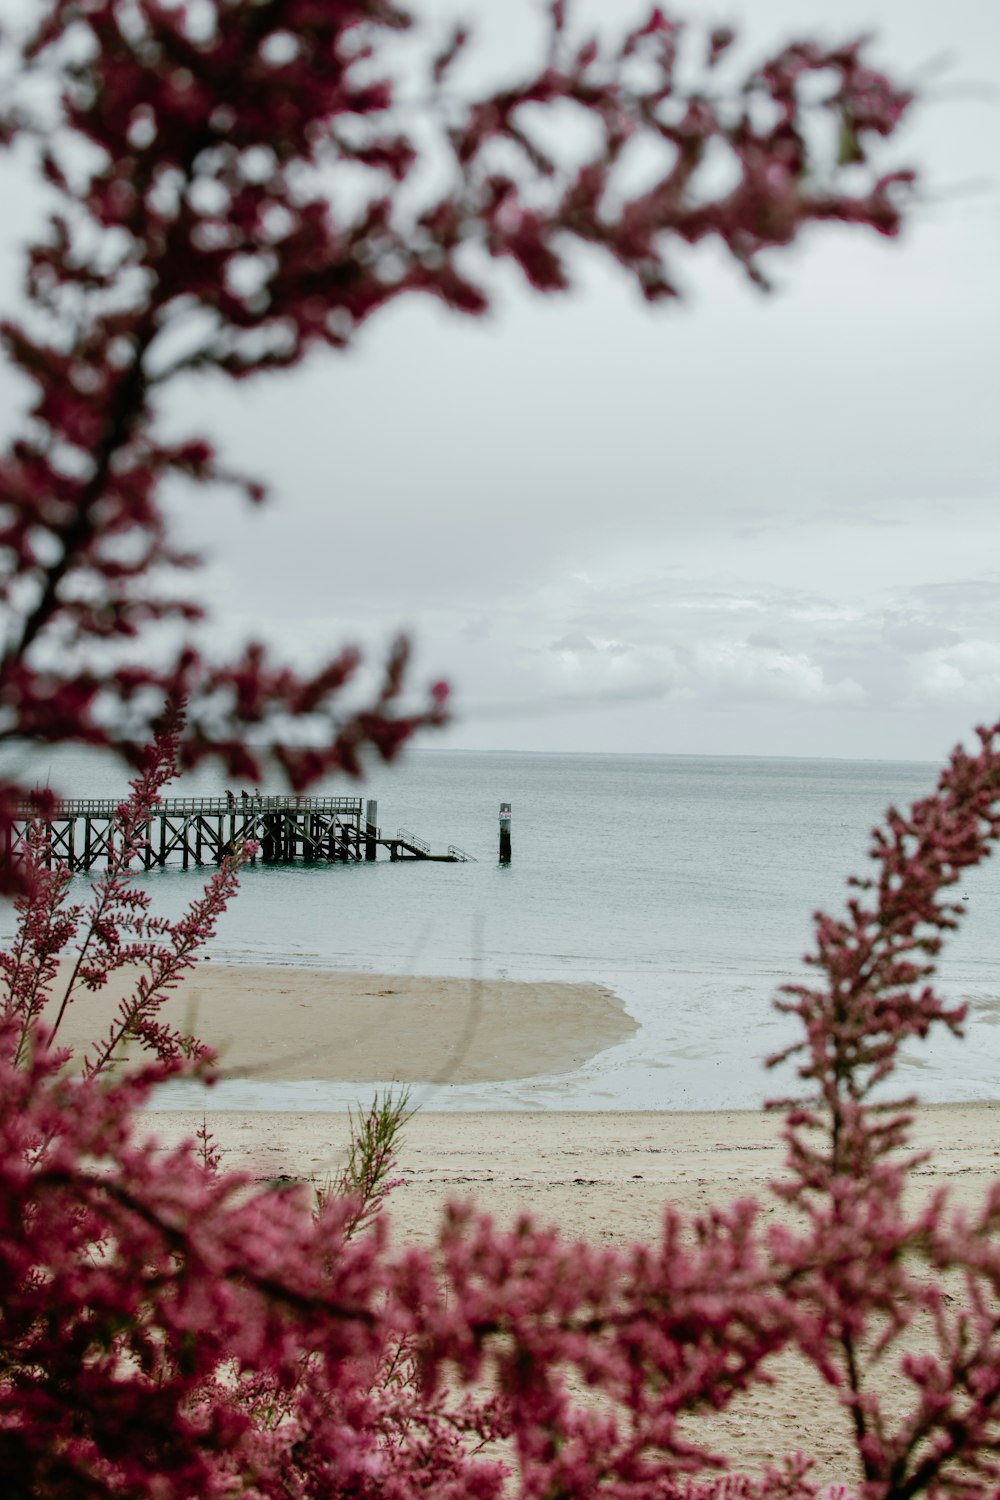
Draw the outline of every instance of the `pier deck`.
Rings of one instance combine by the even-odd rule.
[[[443,854],[433,854],[430,844],[403,828],[390,835],[377,826],[377,802],[349,797],[290,796],[231,796],[163,798],[148,819],[140,861],[145,870],[179,861],[183,868],[216,864],[248,840],[260,846],[253,859],[269,863],[316,862],[372,862],[385,850],[392,861],[466,862],[472,858],[454,844]],[[99,799],[62,799],[42,821],[28,804],[20,806],[5,854],[15,859],[34,821],[41,821],[48,840],[48,862],[82,872],[109,861],[121,832],[117,818],[119,800]]]

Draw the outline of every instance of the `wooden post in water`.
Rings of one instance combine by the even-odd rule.
[[[500,804],[499,823],[499,864],[511,864],[511,804],[506,802]]]
[[[375,861],[377,857],[377,845],[375,841],[377,837],[377,800],[368,799],[366,803],[365,824],[366,841],[365,846],[365,862]]]

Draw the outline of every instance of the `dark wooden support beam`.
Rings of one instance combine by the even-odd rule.
[[[501,803],[499,817],[499,864],[511,864],[511,803]]]

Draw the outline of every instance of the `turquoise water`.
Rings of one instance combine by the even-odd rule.
[[[417,751],[398,769],[379,771],[360,791],[378,798],[382,829],[410,828],[440,851],[453,842],[477,857],[478,863],[251,868],[209,951],[214,961],[294,964],[364,971],[597,981],[617,991],[642,1030],[575,1073],[508,1084],[437,1087],[423,1100],[428,1107],[700,1109],[755,1106],[788,1084],[763,1070],[762,1059],[795,1034],[769,1003],[778,985],[799,978],[816,907],[840,912],[846,874],[863,870],[870,828],[891,801],[904,804],[932,789],[937,768],[916,763]],[[909,1053],[902,1086],[935,1101],[996,1097],[1000,1060],[1000,933],[995,917],[1000,901],[1000,869],[990,863],[963,883],[968,918],[942,962],[942,989],[971,1004],[968,1041],[935,1040]],[[214,1095],[215,1105],[328,1109],[355,1101],[357,1085],[232,1083]],[[123,773],[77,754],[52,771],[53,783],[80,796],[122,791]],[[145,876],[163,912],[177,913],[197,888],[198,873],[167,869]],[[513,863],[497,866],[499,802],[513,803]],[[205,776],[178,783],[177,794],[223,788]],[[329,790],[351,791],[340,779]],[[182,1089],[173,1102],[191,1102]]]

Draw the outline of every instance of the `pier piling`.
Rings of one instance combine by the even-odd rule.
[[[504,802],[500,804],[499,823],[499,864],[511,864],[511,803]]]

